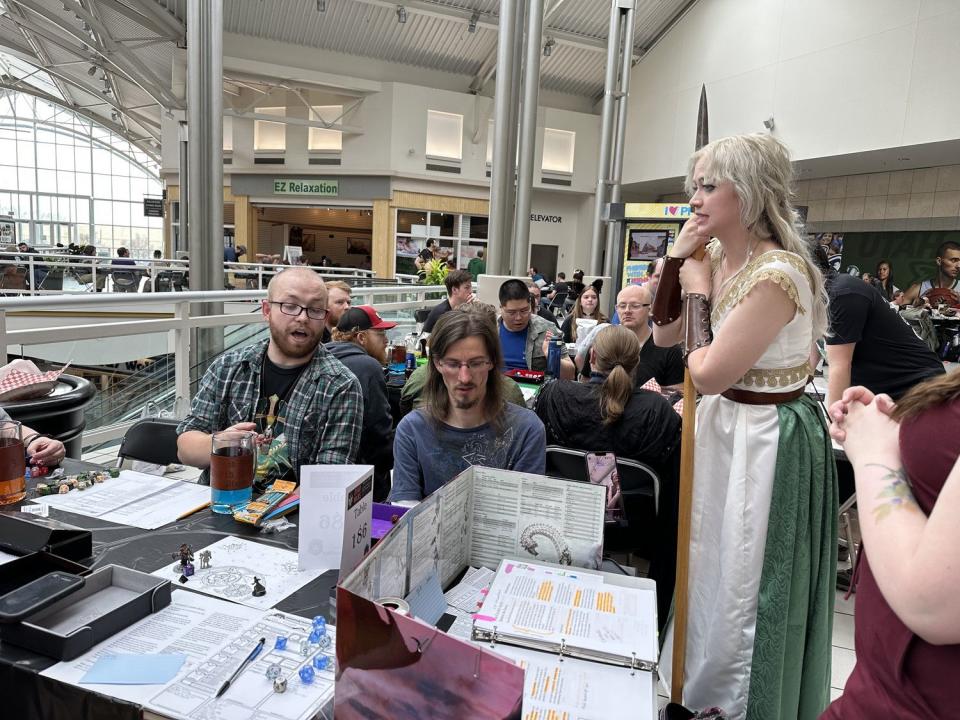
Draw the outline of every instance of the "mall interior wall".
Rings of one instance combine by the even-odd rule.
[[[945,0],[700,0],[632,70],[624,184],[683,175],[693,145],[701,84],[707,87],[711,138],[763,130],[763,121],[773,116],[776,134],[789,145],[796,160],[839,156],[953,140],[959,137],[960,93],[956,93],[956,69],[960,64],[960,2]]]

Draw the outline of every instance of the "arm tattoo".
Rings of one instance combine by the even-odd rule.
[[[864,467],[879,467],[887,472],[881,479],[886,482],[877,497],[879,503],[872,511],[878,523],[896,509],[904,509],[911,512],[920,510],[911,491],[905,471],[901,468],[892,468],[882,465],[868,462]]]

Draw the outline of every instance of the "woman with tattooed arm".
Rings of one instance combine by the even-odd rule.
[[[860,524],[864,548],[854,575],[857,592],[855,627],[857,663],[846,684],[843,696],[831,705],[820,720],[851,720],[882,717],[903,719],[960,718],[956,688],[960,667],[960,525],[957,521],[960,505],[960,371],[918,384],[895,405],[887,395],[874,395],[864,387],[850,387],[830,409],[832,437],[842,443],[855,472]]]

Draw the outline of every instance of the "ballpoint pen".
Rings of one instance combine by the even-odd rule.
[[[265,642],[265,638],[260,638],[259,642],[228,680],[225,681],[215,696],[215,698],[221,697],[247,666],[255,660],[264,647]]]

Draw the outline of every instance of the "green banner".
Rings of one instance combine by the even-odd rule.
[[[274,179],[273,184],[273,194],[278,195],[308,195],[322,197],[337,197],[339,193],[339,181],[326,179]]]
[[[905,291],[912,283],[933,277],[936,271],[935,257],[938,247],[944,242],[950,240],[960,243],[960,231],[907,231],[901,232],[851,232],[839,234],[842,238],[841,260],[839,270],[847,273],[855,267],[858,275],[867,272],[875,274],[878,263],[885,260],[891,264],[893,283]]]

